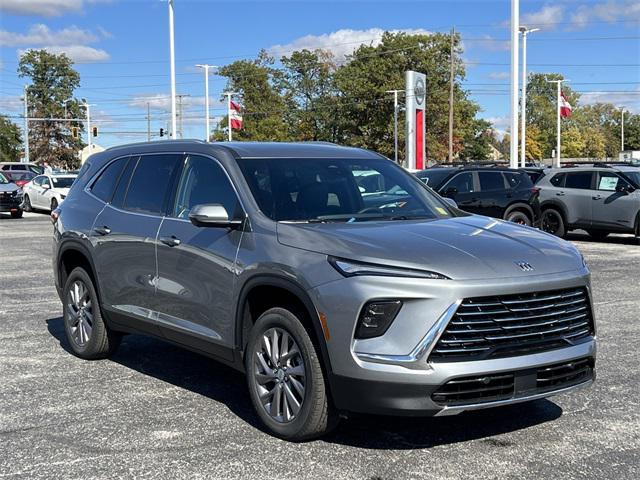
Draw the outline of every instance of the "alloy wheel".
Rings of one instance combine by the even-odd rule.
[[[263,334],[253,362],[253,379],[261,404],[268,415],[278,423],[287,423],[293,421],[299,413],[305,398],[306,376],[303,358],[298,345],[294,339],[286,330],[275,327],[267,330]]]
[[[548,211],[543,214],[542,223],[542,230],[548,233],[555,234],[559,230],[560,226],[560,220],[557,215],[553,212]]]
[[[70,336],[74,342],[79,347],[84,347],[90,340],[94,322],[93,307],[88,287],[82,281],[76,280],[71,286],[67,295],[67,320]]]

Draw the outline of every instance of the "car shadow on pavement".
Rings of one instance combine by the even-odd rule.
[[[604,239],[599,241],[595,240],[585,233],[573,232],[566,235],[565,239],[576,242],[586,242],[606,244],[619,245],[633,245],[635,246],[639,244],[638,240],[635,236],[631,235],[609,235]]]
[[[376,449],[419,449],[480,439],[491,446],[511,446],[510,441],[490,437],[530,427],[554,420],[561,416],[562,408],[547,399],[510,406],[464,413],[458,416],[435,418],[409,417],[394,417],[367,415],[352,415],[342,421],[334,432],[324,437],[321,441],[359,448]],[[154,338],[138,335],[126,335],[116,353],[109,360],[136,371],[225,404],[234,414],[255,428],[266,432],[253,410],[247,391],[244,375],[212,359],[189,351]],[[72,354],[65,335],[62,317],[46,319],[50,334],[59,341],[62,348]]]

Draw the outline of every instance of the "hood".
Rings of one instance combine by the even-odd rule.
[[[312,224],[289,224],[280,222],[277,227],[278,241],[285,245],[328,255],[370,263],[433,271],[457,280],[490,279],[557,273],[583,268],[582,258],[576,248],[570,243],[535,229],[491,218],[479,216],[469,216],[431,221],[406,221]],[[523,271],[515,262],[526,262],[533,267],[533,271]]]
[[[6,184],[0,184],[0,192],[12,192],[20,189],[19,188],[15,183],[8,183]]]
[[[65,196],[65,197],[68,195],[70,188],[56,188],[55,190],[56,192],[61,194]]]

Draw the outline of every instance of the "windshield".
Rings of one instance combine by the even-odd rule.
[[[623,171],[625,172],[621,172],[634,183],[636,187],[640,187],[640,171]]]
[[[450,217],[454,215],[445,203],[426,189],[419,181],[388,160],[382,159],[355,160],[351,159],[289,159],[245,159],[238,162],[262,212],[277,221],[336,222],[349,222],[379,220],[437,219]]]
[[[27,180],[28,181],[35,177],[36,175],[35,173],[27,171],[13,171],[9,172],[6,172],[7,176],[13,181]]]
[[[44,169],[42,166],[36,165],[29,165],[28,168],[33,172],[38,175],[42,174],[44,173]]]
[[[452,172],[451,170],[437,170],[425,170],[417,172],[416,175],[418,178],[430,187],[436,190],[444,180],[449,177]]]
[[[10,183],[8,179],[1,173],[0,174],[0,184],[6,184]]]
[[[72,184],[75,179],[75,177],[51,177],[53,184],[54,188],[70,188]]]

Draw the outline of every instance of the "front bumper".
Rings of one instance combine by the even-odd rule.
[[[22,195],[18,196],[11,195],[6,193],[0,192],[0,212],[12,212],[21,210],[23,198]]]
[[[505,279],[498,281],[463,282],[372,277],[350,278],[324,284],[310,291],[318,312],[325,315],[330,338],[326,343],[331,365],[330,383],[334,403],[339,410],[384,414],[443,415],[542,398],[584,386],[594,381],[595,368],[576,382],[561,383],[550,388],[538,388],[533,383],[537,369],[586,359],[594,366],[596,353],[596,337],[587,337],[572,345],[541,352],[502,358],[491,358],[482,360],[435,362],[429,361],[429,352],[443,331],[438,326],[446,326],[451,315],[464,298],[582,287],[589,289],[589,272],[585,269],[561,274],[532,276],[522,279]],[[500,397],[447,404],[434,401],[433,396],[442,386],[453,380],[474,376],[478,377],[513,373],[516,377],[512,393]],[[354,334],[358,313],[367,300],[384,299],[403,299],[403,307],[386,334],[381,337],[355,341]]]

